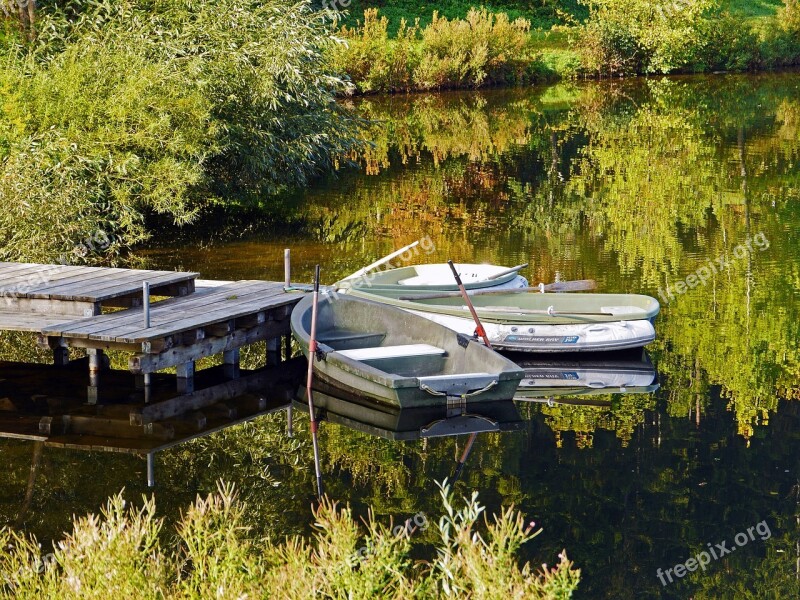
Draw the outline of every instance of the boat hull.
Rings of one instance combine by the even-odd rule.
[[[660,308],[657,300],[648,296],[625,294],[502,293],[473,296],[473,303],[492,346],[499,350],[536,353],[603,352],[640,348],[655,340],[654,320]],[[414,299],[413,295],[392,291],[374,291],[369,293],[351,288],[347,293],[400,308],[466,335],[474,335],[475,324],[462,298],[456,297]]]
[[[551,397],[569,395],[587,395],[617,393],[629,394],[636,393],[651,393],[660,387],[656,382],[657,374],[653,364],[645,354],[635,359],[612,359],[566,360],[562,358],[556,360],[541,358],[533,360],[517,360],[518,364],[526,370],[517,393],[517,398]]]
[[[512,352],[550,353],[579,352],[605,352],[640,348],[655,340],[655,329],[649,320],[555,325],[538,324],[524,327],[517,325],[492,322],[481,318],[482,324],[493,347],[497,349]],[[471,319],[421,311],[411,311],[417,315],[423,317],[466,335],[473,335],[476,323]]]
[[[343,295],[327,296],[319,304],[318,338],[320,351],[314,359],[314,375],[325,383],[372,401],[403,408],[443,405],[450,399],[464,397],[463,402],[483,402],[512,399],[524,372],[516,364],[481,344],[405,311],[381,304]],[[306,297],[294,308],[291,320],[292,331],[305,356],[309,357],[311,297]],[[354,352],[362,350],[375,355],[386,349],[411,347],[416,345],[441,350],[439,355],[421,356],[413,355],[388,358],[356,359]]]

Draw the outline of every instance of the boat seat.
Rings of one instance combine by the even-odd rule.
[[[443,349],[427,344],[411,344],[407,345],[381,346],[339,351],[339,354],[354,360],[365,361],[372,360],[430,356],[443,356],[447,353]]]
[[[385,337],[385,333],[373,332],[366,332],[343,329],[337,329],[332,331],[320,332],[318,336],[318,341],[332,346],[342,342],[365,341],[370,341],[374,340],[379,342]]]
[[[407,278],[396,281],[398,285],[408,286],[423,285],[431,285],[432,283],[429,277],[419,275]]]

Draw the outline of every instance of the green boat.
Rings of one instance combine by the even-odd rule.
[[[498,291],[470,296],[493,347],[509,351],[534,352],[590,352],[620,350],[642,347],[655,339],[654,320],[660,309],[658,301],[650,296],[634,294],[585,294],[535,293]],[[461,296],[457,294],[424,294],[394,290],[350,288],[348,294],[400,308],[469,336],[475,331],[475,324]]]
[[[420,317],[390,306],[342,294],[329,294],[321,297],[319,302],[317,332],[318,352],[314,360],[315,377],[346,392],[389,405],[405,408],[446,404],[450,402],[482,402],[512,399],[524,372],[516,364],[478,342]],[[304,354],[308,357],[311,325],[312,297],[308,296],[297,304],[291,315],[291,329]]]

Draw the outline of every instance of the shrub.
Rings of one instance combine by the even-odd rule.
[[[777,13],[777,19],[778,27],[769,30],[764,41],[764,48],[762,52],[768,65],[775,66],[791,66],[800,64],[800,0],[784,0],[784,6]]]
[[[287,598],[436,598],[444,596],[487,598],[569,598],[577,586],[580,574],[562,552],[558,565],[535,573],[528,563],[519,567],[516,556],[520,546],[537,535],[518,513],[509,508],[490,521],[478,522],[483,510],[474,495],[457,511],[446,488],[442,489],[444,515],[439,522],[440,539],[433,563],[412,563],[408,556],[412,543],[407,528],[396,534],[390,525],[380,525],[371,518],[366,521],[366,531],[361,530],[348,508],[341,509],[333,502],[324,499],[314,513],[316,530],[312,541],[294,537],[277,546],[252,539],[243,523],[243,506],[230,486],[220,484],[218,493],[196,500],[178,524],[175,544],[165,545],[161,520],[155,517],[154,502],[146,501],[141,509],[127,507],[120,495],[110,499],[101,516],[92,515],[74,520],[72,532],[44,562],[36,541],[8,529],[0,529],[0,597],[45,600],[88,598]]]
[[[784,0],[784,6],[779,9],[777,15],[780,28],[785,32],[800,39],[800,0]]]
[[[403,19],[394,40],[390,40],[387,31],[388,21],[386,17],[378,17],[378,9],[365,9],[363,24],[354,28],[342,27],[340,31],[347,43],[333,49],[330,60],[335,71],[347,73],[360,92],[365,93],[377,91],[409,91],[413,85],[413,73],[419,63],[418,29],[416,25],[409,27]]]
[[[449,88],[478,87],[495,84],[513,84],[527,82],[546,77],[547,71],[539,55],[532,50],[529,34],[530,23],[522,18],[512,21],[504,14],[495,14],[483,9],[471,9],[465,19],[447,19],[434,12],[432,22],[421,31],[417,23],[410,27],[403,21],[395,38],[389,39],[387,17],[378,17],[377,9],[365,10],[363,23],[355,28],[342,27],[340,33],[347,42],[345,46],[332,49],[331,63],[337,71],[347,74],[360,92],[426,90]]]
[[[726,11],[712,18],[704,19],[699,27],[700,41],[695,48],[689,64],[694,71],[722,70],[740,71],[754,68],[759,60],[759,38],[752,29],[741,17],[733,15]]]
[[[590,3],[591,17],[582,30],[580,37],[584,70],[601,73],[666,73],[680,71],[741,70],[754,67],[760,61],[758,38],[743,17],[719,11],[716,0],[701,0],[697,2],[675,2],[667,0],[652,2],[641,0],[594,0]]]
[[[482,9],[471,9],[464,20],[449,20],[434,13],[431,24],[422,31],[422,58],[414,77],[418,86],[423,89],[451,87],[479,87],[487,84],[516,83],[524,79],[525,67],[530,57],[528,51],[530,22],[520,18],[512,22],[505,14],[494,14]]]

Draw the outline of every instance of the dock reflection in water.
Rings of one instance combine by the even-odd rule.
[[[304,359],[295,359],[279,365],[241,371],[235,379],[226,378],[224,365],[198,371],[196,382],[197,388],[193,394],[180,395],[175,392],[175,375],[159,373],[154,376],[150,391],[136,389],[133,377],[129,372],[110,370],[104,372],[97,402],[95,397],[98,391],[90,387],[87,394],[85,360],[77,360],[64,367],[38,364],[0,362],[0,438],[35,441],[33,475],[43,446],[76,450],[112,452],[148,457],[148,485],[154,485],[153,458],[155,453],[271,412],[287,408],[304,368]]]

